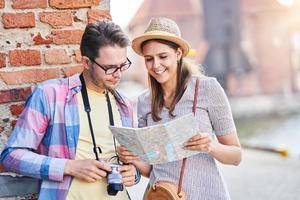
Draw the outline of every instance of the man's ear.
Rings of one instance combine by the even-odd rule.
[[[84,56],[82,56],[82,62],[84,69],[89,69],[90,63],[90,59],[88,57]]]

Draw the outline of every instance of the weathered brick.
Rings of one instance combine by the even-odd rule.
[[[12,0],[12,8],[17,9],[25,9],[42,8],[46,8],[47,6],[47,0]]]
[[[83,30],[58,30],[56,31],[52,31],[53,39],[54,44],[80,44],[83,33]]]
[[[5,6],[5,0],[0,0],[0,8],[4,8]]]
[[[20,104],[14,104],[10,106],[10,111],[12,115],[18,117],[22,112],[24,108],[24,103]]]
[[[50,49],[45,51],[45,61],[46,63],[51,65],[58,64],[66,64],[71,63],[71,60],[67,53],[65,49]]]
[[[35,27],[35,17],[33,12],[28,12],[30,13],[3,13],[2,18],[2,20],[4,28],[8,29],[13,28],[30,28]]]
[[[41,63],[41,54],[39,50],[11,50],[13,51],[9,51],[9,59],[11,66],[19,66],[26,65],[24,66],[40,65]]]
[[[75,73],[79,73],[83,71],[83,65],[77,65],[79,66],[66,67],[62,68],[62,70],[66,77],[68,77],[75,74]]]
[[[0,53],[0,68],[7,66],[6,65],[6,55],[4,53]]]
[[[21,88],[6,90],[0,90],[0,103],[3,103],[14,102],[27,100],[25,99],[30,95],[32,91],[30,87],[25,87],[27,88]]]
[[[33,36],[33,40],[35,45],[50,44],[54,43],[53,42],[53,38],[49,36],[46,36],[44,39],[39,32],[38,34],[37,32],[37,34]]]
[[[100,2],[100,0],[49,0],[49,5],[52,7],[59,9],[68,9],[81,8],[94,6],[98,6]]]
[[[75,59],[77,63],[81,63],[82,59],[82,58],[81,54],[80,49],[76,49],[78,50],[74,50],[75,58]]]
[[[54,78],[58,78],[60,75],[60,70],[57,68],[53,68],[49,69],[34,69],[26,70],[11,72],[0,72],[0,75],[3,81],[8,85],[18,85],[27,83],[31,83],[42,82],[42,81]]]
[[[88,23],[93,23],[100,20],[107,19],[111,20],[112,18],[109,12],[110,11],[98,10],[89,10],[87,13]]]
[[[58,28],[62,26],[71,26],[73,22],[72,14],[70,11],[67,11],[63,12],[44,12],[40,13],[39,18],[40,16],[40,21],[48,24],[55,28]]]

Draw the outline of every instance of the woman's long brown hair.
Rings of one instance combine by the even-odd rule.
[[[187,86],[189,80],[192,74],[188,67],[185,63],[182,58],[178,61],[177,66],[177,77],[176,84],[175,95],[173,99],[169,108],[169,115],[172,117],[176,117],[173,113],[174,110],[176,105],[181,98]],[[159,121],[161,120],[160,113],[164,105],[163,90],[159,82],[149,74],[148,75],[148,79],[151,95],[151,115],[153,120],[155,121]],[[179,47],[178,45],[172,42],[166,40],[156,39],[151,39],[153,40],[148,40],[142,43],[141,48],[148,42],[151,41],[156,41],[163,44],[168,45],[168,46],[176,51]]]

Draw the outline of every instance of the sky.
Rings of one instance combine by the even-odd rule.
[[[123,28],[125,28],[132,18],[137,11],[143,1],[144,0],[110,0],[110,13],[112,16],[113,21],[119,25]]]

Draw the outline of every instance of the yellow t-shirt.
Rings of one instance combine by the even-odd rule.
[[[101,148],[103,154],[99,154],[99,158],[108,159],[116,155],[114,147],[113,137],[108,127],[109,125],[109,117],[107,104],[105,94],[100,94],[92,90],[87,89],[91,110],[90,114],[91,116],[92,124],[96,142],[96,145]],[[111,196],[107,194],[107,178],[103,179],[94,183],[90,183],[79,180],[74,177],[68,193],[67,200],[123,200],[128,199],[125,188],[122,192],[118,192],[117,196]],[[77,93],[80,121],[80,132],[76,152],[75,160],[90,159],[96,159],[93,151],[93,144],[89,126],[88,121],[87,115],[84,109],[81,93]],[[121,120],[115,98],[110,94],[110,99],[112,107],[114,122],[116,126],[121,126]]]

